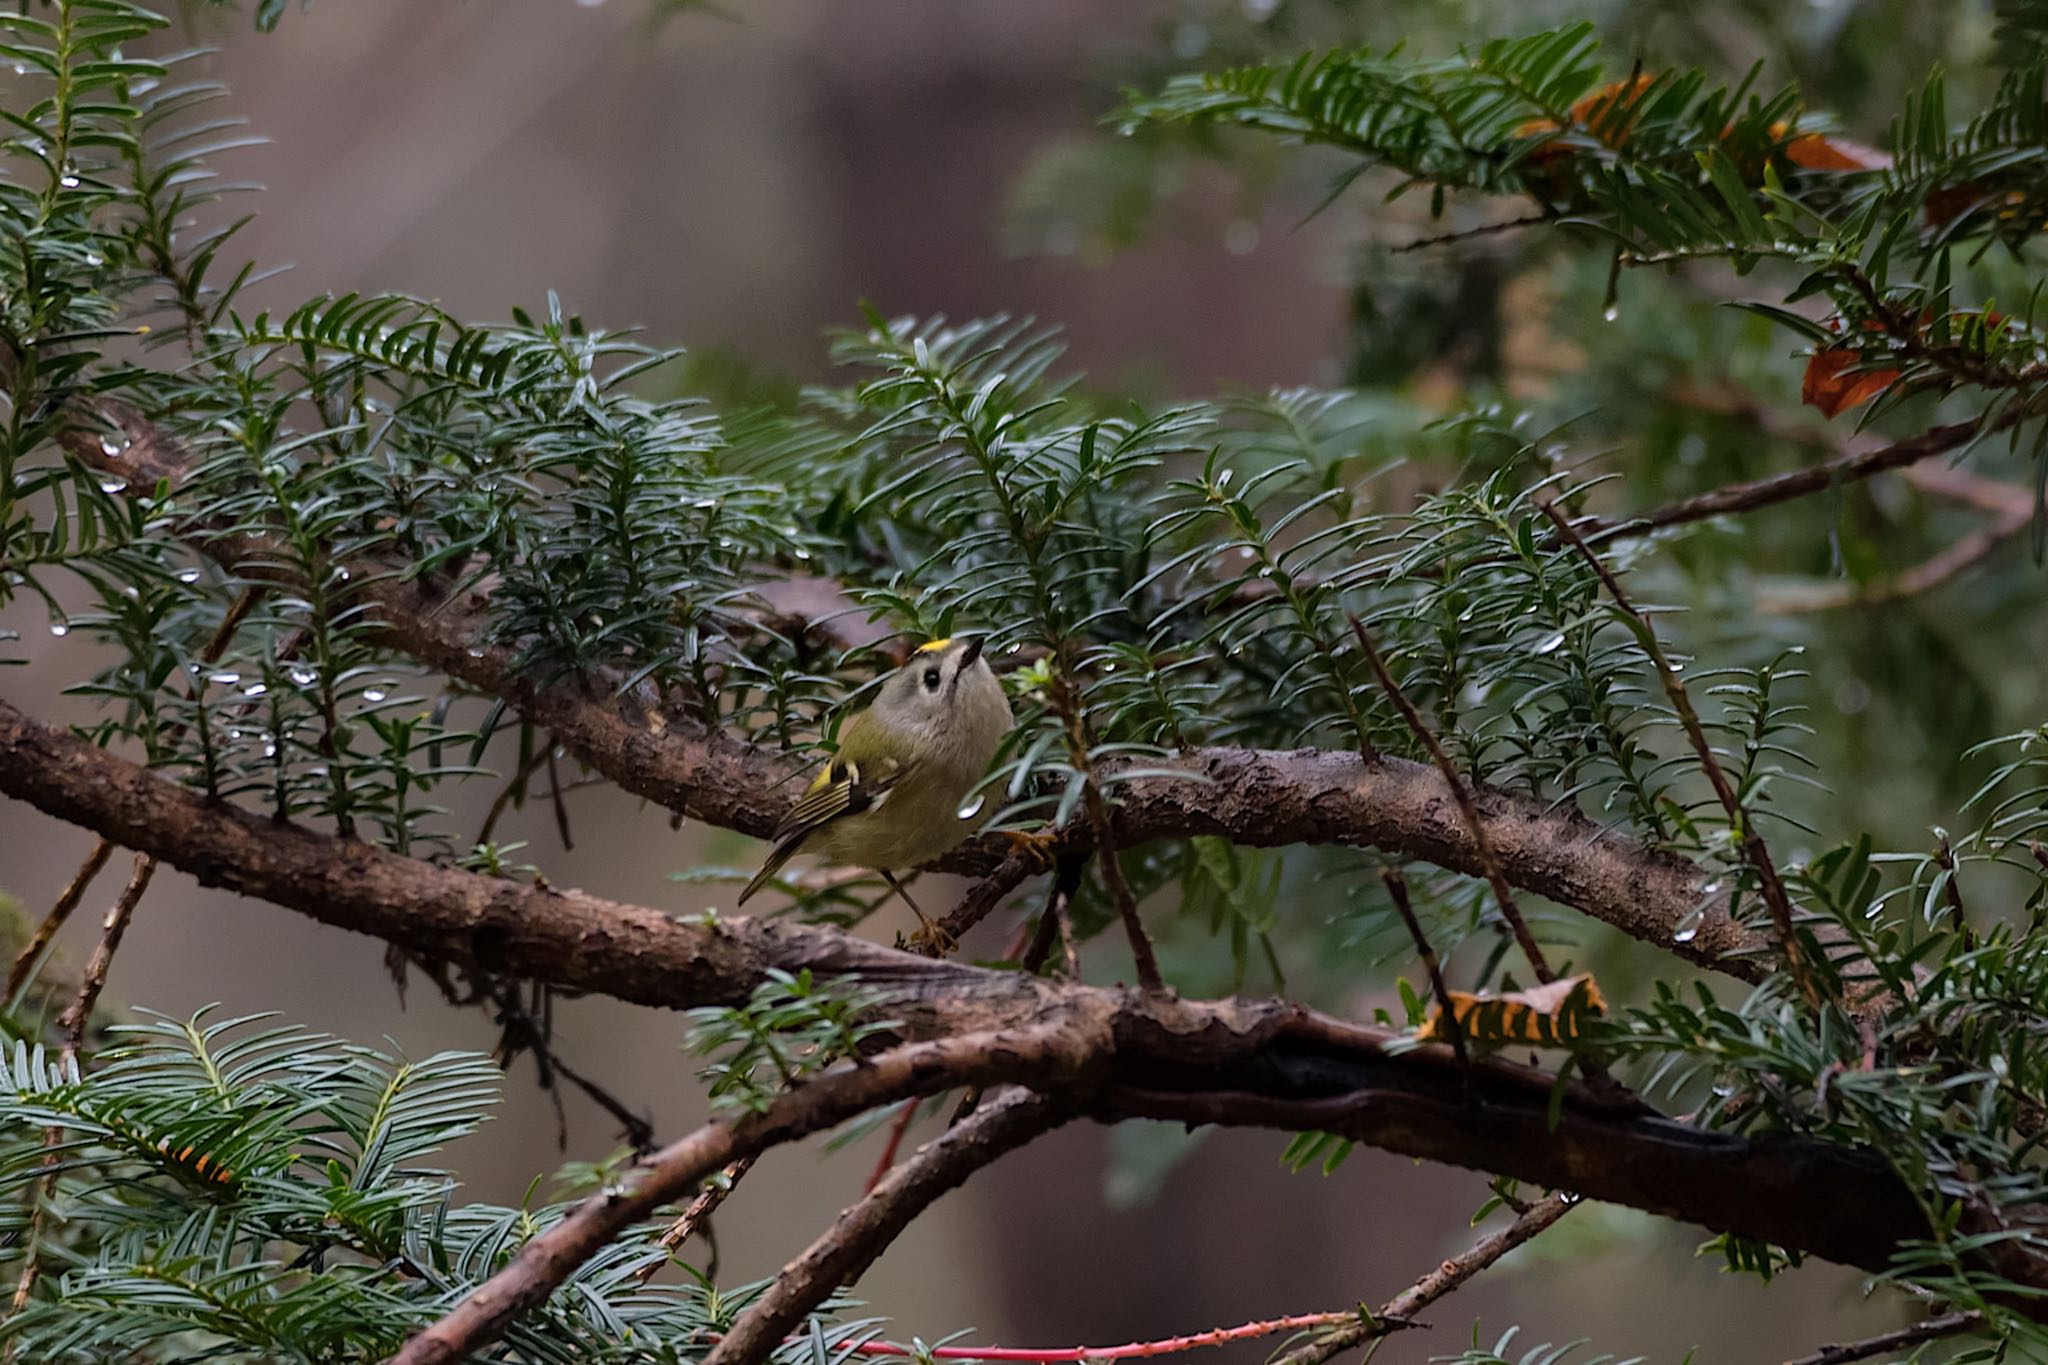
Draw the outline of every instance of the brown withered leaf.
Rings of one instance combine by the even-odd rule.
[[[1553,1047],[1582,1038],[1585,1022],[1605,1015],[1607,1003],[1591,974],[1580,974],[1521,991],[1485,995],[1454,991],[1448,993],[1457,1026],[1466,1039],[1481,1043],[1519,1043]],[[1447,1036],[1440,1004],[1416,1035],[1421,1040],[1444,1040]]]

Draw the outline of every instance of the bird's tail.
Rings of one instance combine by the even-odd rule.
[[[774,876],[794,854],[801,840],[793,839],[774,845],[761,867],[752,878],[738,897],[737,904],[742,905]]]

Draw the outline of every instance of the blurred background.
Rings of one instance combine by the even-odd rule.
[[[1990,78],[1991,5],[1723,0],[1712,3],[1089,3],[1085,0],[739,0],[652,17],[649,0],[328,0],[258,36],[243,17],[194,8],[186,24],[266,145],[234,154],[223,169],[266,186],[239,250],[289,271],[243,301],[288,306],[322,291],[412,291],[477,321],[559,294],[568,310],[694,351],[686,382],[717,400],[827,376],[822,334],[871,301],[886,312],[1027,313],[1061,324],[1091,385],[1155,397],[1299,384],[1368,386],[1384,398],[1384,422],[1359,439],[1428,442],[1427,419],[1489,397],[1580,420],[1573,440],[1622,440],[1632,503],[1745,475],[1774,457],[1752,426],[1671,400],[1679,379],[1798,413],[1791,344],[1724,308],[1708,283],[1629,278],[1604,322],[1605,266],[1508,235],[1432,252],[1391,249],[1432,232],[1426,194],[1385,204],[1369,180],[1318,213],[1337,161],[1114,137],[1102,125],[1123,85],[1332,42],[1407,42],[1429,53],[1579,15],[1603,23],[1620,52],[1698,62],[1731,79],[1761,60],[1767,86],[1795,77],[1855,135],[1873,138],[1935,60],[1951,65],[1953,109]],[[1100,1131],[1082,1125],[1008,1159],[944,1202],[883,1258],[856,1291],[905,1338],[971,1329],[980,1344],[1106,1344],[1384,1299],[1465,1243],[1485,1186],[1477,1175],[1361,1152],[1330,1176],[1285,1171],[1279,1134]],[[1830,681],[1813,698],[1831,783],[1827,834],[1866,825],[1909,842],[1955,810],[1970,776],[1939,759],[2041,710],[2039,673],[1974,656],[1970,622],[2039,608],[2021,551],[1906,607],[1756,627],[1755,607],[1777,579],[1898,570],[1925,529],[1891,524],[1878,502],[1766,518],[1753,563],[1708,533],[1686,544],[1699,651],[1735,620],[1747,652],[1805,638]],[[1519,1321],[1525,1344],[1583,1334],[1620,1355],[1730,1363],[1889,1324],[1852,1275],[1812,1266],[1770,1291],[1694,1255],[1698,1232],[1591,1207],[1385,1345],[1381,1362],[1421,1361]],[[115,964],[110,996],[167,1012],[281,1010],[307,1026],[415,1053],[491,1046],[496,1030],[417,982],[402,1007],[381,965],[382,947],[162,873]],[[545,801],[515,813],[503,828],[555,882],[684,914],[729,901],[729,888],[677,885],[669,875],[705,861],[747,864],[758,850],[594,786],[569,798],[573,849],[562,850]],[[717,1218],[725,1283],[771,1274],[857,1193],[879,1146],[872,1136],[850,1151],[780,1150]],[[558,1050],[675,1136],[703,1113],[673,1016],[572,1000],[559,1009]],[[613,1150],[617,1125],[571,1095],[565,1145],[524,1061],[495,1123],[451,1158],[477,1197],[516,1202],[535,1174]],[[91,845],[85,834],[0,805],[0,888],[39,914]],[[59,695],[90,663],[16,603],[31,662],[5,676],[6,695],[42,717],[83,720],[87,705]],[[1331,1007],[1363,1012],[1389,998],[1394,970],[1323,961]],[[494,792],[484,783],[452,795],[451,824],[473,828]],[[98,926],[83,912],[66,935],[70,960],[83,960]],[[97,910],[118,889],[119,862],[85,904]],[[1306,898],[1281,908],[1313,927],[1322,911]]]

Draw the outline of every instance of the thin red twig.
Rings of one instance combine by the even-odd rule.
[[[949,1346],[923,1349],[879,1340],[841,1348],[841,1354],[889,1357],[928,1357],[939,1359],[1003,1362],[1073,1362],[1157,1357],[1285,1333],[1353,1324],[1366,1317],[1362,1309],[1306,1314],[1259,1321],[1182,1336],[1103,1347],[1014,1348]],[[1387,1328],[1411,1327],[1417,1324],[1374,1320]]]
[[[863,1190],[864,1195],[872,1194],[876,1187],[894,1164],[906,1133],[914,1121],[921,1099],[913,1098],[904,1102],[897,1118],[891,1127],[885,1144]]]

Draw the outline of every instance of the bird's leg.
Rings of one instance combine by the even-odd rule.
[[[1041,832],[998,830],[993,834],[1008,843],[1010,856],[1016,857],[1028,863],[1034,872],[1043,872],[1054,866],[1060,837],[1058,833],[1049,831]]]
[[[948,951],[955,945],[950,935],[928,917],[910,896],[901,882],[889,870],[879,870],[882,877],[894,893],[913,910],[920,922],[921,928],[915,937],[916,941],[929,944],[943,952]]]

